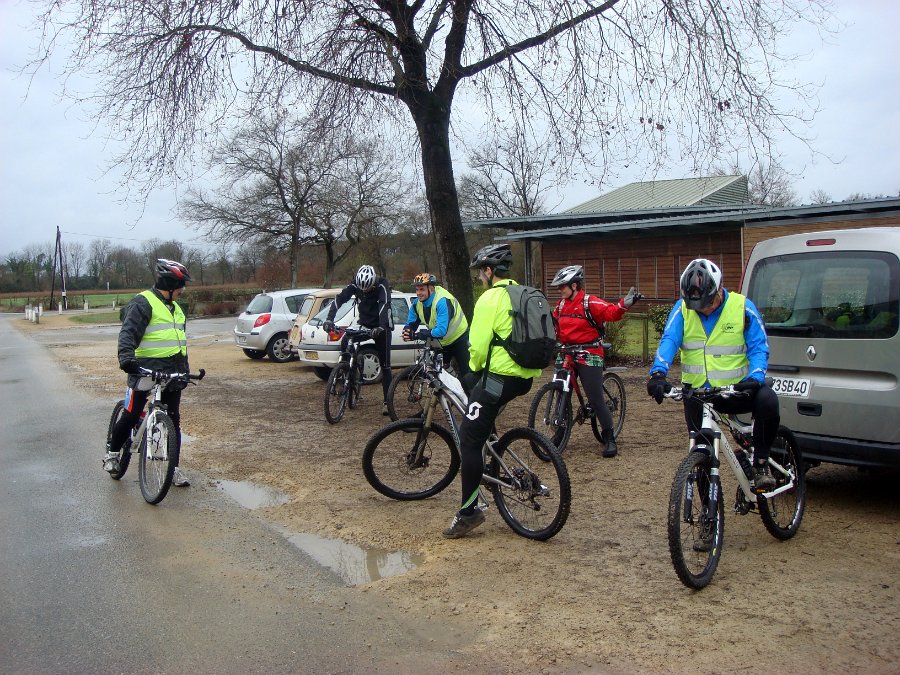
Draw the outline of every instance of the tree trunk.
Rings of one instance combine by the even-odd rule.
[[[409,104],[416,125],[421,147],[423,174],[427,199],[438,250],[441,282],[458,300],[466,316],[471,317],[474,303],[472,281],[468,268],[469,256],[461,220],[451,157],[449,134],[449,119],[450,105],[433,94],[425,94],[428,103],[421,105]]]

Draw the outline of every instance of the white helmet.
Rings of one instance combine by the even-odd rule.
[[[355,284],[361,291],[367,291],[374,286],[376,278],[376,274],[373,266],[369,265],[363,265],[358,270],[355,277]]]
[[[555,287],[566,285],[566,286],[576,282],[583,282],[584,278],[584,274],[583,267],[579,265],[570,265],[559,270],[553,280],[551,281],[550,286]]]
[[[688,264],[681,276],[680,281],[681,296],[688,309],[697,310],[703,309],[711,305],[719,290],[722,286],[722,272],[713,262],[707,259],[695,259]]]

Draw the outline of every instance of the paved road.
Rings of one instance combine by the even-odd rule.
[[[10,326],[19,316],[0,316],[0,616],[0,672],[219,672],[400,672],[481,670],[489,665],[469,663],[454,651],[472,639],[470,629],[400,613],[360,590],[346,587],[262,522],[217,491],[200,486],[174,490],[158,508],[143,503],[136,481],[136,467],[120,482],[111,481],[99,466],[111,402],[89,397],[74,387],[41,345]],[[65,339],[76,341],[73,330]]]

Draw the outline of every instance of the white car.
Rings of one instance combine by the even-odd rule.
[[[330,370],[338,363],[342,333],[339,328],[350,326],[358,327],[358,313],[355,301],[344,303],[338,310],[334,322],[337,330],[331,334],[324,330],[321,325],[327,317],[328,307],[324,308],[314,317],[301,327],[300,341],[296,350],[299,360],[312,367],[320,378],[327,379]],[[402,329],[406,322],[412,301],[416,296],[412,293],[393,292],[391,307],[394,326],[392,337],[391,368],[405,367],[414,364],[416,356],[415,342],[404,342],[402,338]],[[367,385],[381,381],[381,363],[376,353],[373,341],[369,340],[360,344],[360,355],[363,360],[363,380]]]

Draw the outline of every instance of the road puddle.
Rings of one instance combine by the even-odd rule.
[[[337,575],[346,583],[354,586],[409,572],[424,562],[424,555],[401,551],[391,551],[375,548],[365,549],[340,539],[333,539],[307,533],[294,534],[281,530],[288,541],[308,555],[320,565],[327,568]]]
[[[278,506],[286,503],[290,500],[287,495],[274,487],[260,485],[247,481],[239,481],[219,480],[217,487],[243,507],[249,509],[254,509]]]

